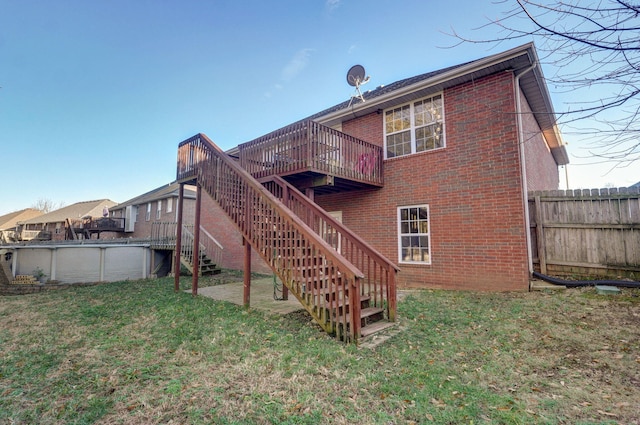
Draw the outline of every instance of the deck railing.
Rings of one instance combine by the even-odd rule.
[[[40,230],[29,230],[23,229],[20,233],[20,240],[24,241],[37,240],[52,240],[52,234],[50,231]]]
[[[273,175],[288,175],[310,171],[379,186],[383,185],[383,152],[381,147],[348,135],[310,120],[306,120],[286,127],[246,143],[239,145],[240,165],[255,178],[260,178]]]
[[[364,273],[361,289],[361,296],[371,296],[371,305],[386,309],[386,315],[390,321],[395,321],[396,309],[396,275],[398,268],[393,262],[385,257],[336,219],[329,215],[316,204],[281,177],[275,176],[262,180],[264,186],[280,200],[338,252]]]
[[[346,341],[359,340],[361,327],[360,314],[361,281],[364,276],[360,270],[341,256],[326,242],[245,170],[201,133],[179,144],[177,178],[179,182],[196,181],[219,205],[236,226],[246,240],[281,279],[290,291],[325,330],[336,335],[340,339]],[[340,308],[348,303],[349,308]]]
[[[125,218],[121,217],[87,217],[80,219],[74,219],[70,220],[71,224],[74,228],[79,228],[86,229],[90,231],[101,231],[124,232],[125,226]]]

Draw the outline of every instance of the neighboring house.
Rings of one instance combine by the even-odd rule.
[[[21,240],[50,240],[57,241],[90,238],[93,233],[99,235],[103,228],[94,228],[93,225],[101,222],[105,208],[110,209],[117,204],[107,198],[98,200],[79,202],[36,217],[20,222],[19,231]],[[108,230],[116,230],[113,226],[109,226]]]
[[[155,275],[161,276],[175,272],[175,267],[173,262],[177,232],[178,208],[180,185],[174,182],[155,189],[122,203],[111,209],[111,218],[125,220],[124,231],[110,236],[117,238],[149,239],[153,253],[152,257],[151,272]],[[196,203],[196,186],[185,185],[183,192],[182,225],[182,237],[183,241],[181,260],[183,266],[193,273],[194,261],[192,243],[194,239],[194,222]],[[223,251],[222,245],[212,239],[209,233],[202,230],[199,235],[201,247],[199,265],[200,274],[214,274],[220,272],[219,265]]]
[[[20,240],[18,231],[20,222],[34,218],[42,215],[43,213],[36,209],[29,208],[17,211],[1,216],[0,217],[0,244],[7,243],[16,242]]]
[[[119,204],[111,209],[111,216],[115,218],[125,218],[125,229],[124,234],[117,237],[146,238],[151,237],[153,223],[175,223],[177,219],[177,204],[179,193],[179,183],[171,183],[157,188]],[[195,207],[196,189],[191,186],[184,186],[184,200],[183,223],[193,223]]]
[[[635,184],[630,186],[629,188],[635,188],[640,187],[640,182],[638,182]]]
[[[535,241],[530,232],[527,192],[533,190],[558,189],[560,167],[570,161],[558,130],[551,101],[533,43],[484,58],[408,78],[365,92],[362,101],[356,97],[229,151],[251,175],[264,181],[274,175],[282,176],[399,267],[397,282],[400,287],[481,290],[528,290],[533,260],[528,246]],[[202,199],[202,225],[229,250],[236,249],[235,262],[221,265],[236,268],[242,259],[241,232],[222,212],[219,202],[206,195]],[[191,183],[188,166],[199,146],[195,140],[191,152],[180,158],[177,169],[185,171],[184,182]],[[322,230],[326,239],[333,236]]]

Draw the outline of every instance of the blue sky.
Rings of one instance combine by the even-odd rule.
[[[467,44],[446,50],[456,41],[445,33],[452,30],[473,35],[472,29],[501,16],[507,6],[488,0],[473,0],[452,2],[352,0],[196,1],[136,0],[0,0],[0,166],[4,182],[0,205],[0,215],[31,206],[40,198],[67,205],[80,201],[107,198],[120,203],[175,179],[177,143],[201,131],[225,150],[348,99],[353,92],[344,77],[353,64],[363,64],[371,78],[365,89],[492,54],[525,42],[517,41],[494,47]],[[640,180],[640,173],[632,166],[605,174],[612,166],[585,166],[586,147],[566,136],[570,152],[569,181],[571,187],[627,186]],[[564,98],[552,92],[555,108],[560,111]],[[546,75],[553,72],[542,65]]]

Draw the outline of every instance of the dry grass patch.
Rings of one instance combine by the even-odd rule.
[[[240,306],[174,291],[171,278],[136,282],[125,282],[0,300],[0,423],[91,423],[114,424],[183,423],[200,424],[288,424],[471,424],[638,424],[640,408],[639,290],[625,290],[622,296],[599,296],[589,289],[550,293],[468,293],[439,291],[418,291],[404,297],[398,306],[402,331],[372,350],[346,346],[326,335],[302,312],[280,316],[245,310]]]

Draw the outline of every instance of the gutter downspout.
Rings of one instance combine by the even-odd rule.
[[[524,147],[524,133],[522,119],[522,108],[520,94],[520,78],[525,74],[533,70],[537,65],[536,61],[532,65],[515,76],[515,82],[514,87],[516,104],[518,148],[520,157],[523,197],[523,207],[525,222],[525,231],[527,250],[527,256],[529,272],[529,276],[531,277],[533,270],[533,263],[531,243],[530,224],[528,200],[528,193],[526,167]]]

